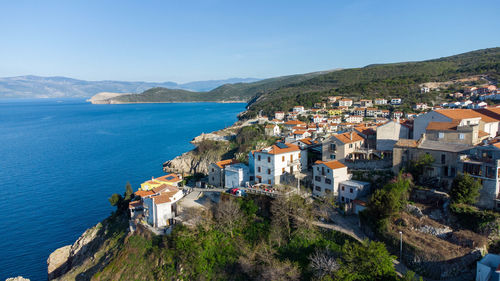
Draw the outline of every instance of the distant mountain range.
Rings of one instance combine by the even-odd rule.
[[[233,78],[222,80],[217,80],[197,81],[179,84],[174,82],[135,82],[106,80],[102,81],[87,81],[64,77],[44,77],[28,75],[23,76],[0,78],[0,98],[88,98],[101,92],[130,93],[141,93],[152,88],[159,87],[173,89],[179,89],[198,92],[206,92],[225,84],[254,82],[260,80],[255,78]]]

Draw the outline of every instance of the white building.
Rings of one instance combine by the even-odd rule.
[[[281,131],[279,126],[275,124],[271,125],[272,124],[265,126],[265,134],[268,136],[279,136]]]
[[[275,113],[275,119],[283,120],[285,116],[285,113],[280,111],[276,112]]]
[[[293,111],[294,113],[298,113],[299,114],[304,112],[305,110],[303,106],[294,106]]]
[[[254,163],[255,179],[256,183],[262,183],[274,185],[276,184],[280,184],[283,175],[287,173],[294,174],[300,171],[300,161],[301,155],[299,146],[288,143],[277,143],[269,147],[254,152]]]
[[[347,166],[338,161],[335,160],[326,162],[320,161],[316,161],[313,167],[313,195],[318,196],[324,196],[330,194],[336,196],[338,195],[338,187],[340,182],[348,180],[350,176],[347,171]]]
[[[387,104],[387,100],[385,99],[375,99],[375,105],[385,105]]]
[[[421,93],[429,93],[430,92],[430,88],[428,87],[427,87],[423,86],[425,87],[421,87]]]
[[[392,98],[390,103],[392,104],[390,105],[400,105],[402,103],[402,99],[400,98]]]
[[[229,188],[242,187],[246,187],[249,183],[250,178],[249,175],[249,168],[247,165],[240,163],[236,163],[238,164],[233,164],[225,167],[225,187]]]
[[[350,203],[356,199],[365,196],[369,193],[370,183],[360,181],[352,180],[347,180],[339,183],[339,193],[338,198],[339,202],[344,203]]]
[[[170,186],[166,186],[162,188],[154,189],[155,194],[147,196],[143,198],[144,214],[147,222],[154,227],[161,227],[168,226],[174,224],[174,219],[177,215],[177,203],[183,196],[183,192],[176,187]]]
[[[352,106],[353,102],[353,100],[351,99],[340,99],[339,102],[339,106],[345,106],[349,107]]]
[[[409,128],[401,124],[397,121],[391,120],[383,125],[376,127],[376,149],[382,151],[392,151],[396,142],[400,139],[409,139]]]
[[[363,116],[355,115],[352,115],[348,116],[345,120],[346,122],[351,123],[359,123],[363,122],[363,118],[364,118]]]
[[[429,108],[427,104],[423,103],[418,103],[414,105],[413,108],[415,110],[425,110]]]

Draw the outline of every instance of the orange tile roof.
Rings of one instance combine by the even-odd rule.
[[[154,193],[152,190],[146,190],[148,191],[141,190],[139,190],[134,193],[136,196],[145,197],[151,195],[155,194]]]
[[[275,144],[271,146],[271,148],[268,152],[261,150],[257,151],[260,152],[270,154],[279,154],[297,151],[300,151],[300,149],[297,145],[289,143],[285,143],[285,145],[288,147],[284,148],[281,148],[279,147]]]
[[[299,140],[299,141],[307,145],[311,145],[312,143],[312,139],[310,138],[306,138]]]
[[[297,135],[301,135],[305,133],[306,133],[306,131],[298,130],[296,130],[293,134]]]
[[[286,125],[306,125],[306,123],[298,120],[291,120],[284,123]]]
[[[485,112],[481,109],[477,110],[467,109],[441,109],[435,111],[451,119],[456,120],[460,120],[474,118],[481,118],[482,121],[487,123],[500,121],[497,119],[490,117],[491,113]]]
[[[239,161],[235,159],[226,159],[228,160],[224,160],[217,162],[216,161],[216,165],[220,168],[223,168],[228,165],[239,163]]]
[[[161,177],[156,178],[155,180],[157,180],[165,182],[174,183],[172,182],[177,182],[181,181],[181,180],[177,174],[175,174],[171,173]]]
[[[347,132],[345,133],[334,135],[335,139],[336,138],[340,141],[345,144],[364,140],[358,133],[354,132],[352,132],[352,136],[351,137],[351,132]]]
[[[450,122],[429,122],[428,127],[427,125],[426,130],[437,131],[456,131],[458,124],[459,126],[459,121],[454,121]]]
[[[412,147],[416,148],[418,145],[417,141],[416,140],[408,139],[400,139],[396,142],[395,146],[404,147]]]
[[[315,164],[323,164],[332,169],[332,170],[341,168],[348,167],[346,166],[337,160],[327,161],[328,162],[318,160],[318,161],[315,162]]]
[[[478,132],[478,137],[480,138],[485,137],[490,135],[486,132],[481,130],[480,130]]]
[[[265,129],[266,128],[274,129],[275,125],[266,125]]]
[[[500,142],[495,142],[497,143],[491,144],[494,146],[500,149]]]
[[[171,197],[175,195],[178,191],[169,191],[171,192],[166,192],[162,193],[159,195],[152,197],[153,199],[154,204],[161,204],[171,202]]]
[[[137,207],[142,206],[142,202],[140,200],[136,200],[136,201],[129,202],[129,209],[133,209]]]

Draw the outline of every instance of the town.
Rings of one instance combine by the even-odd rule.
[[[276,141],[269,146],[251,149],[244,159],[224,159],[210,164],[207,174],[195,178],[191,175],[172,173],[145,181],[135,193],[135,198],[129,205],[131,231],[135,230],[137,224],[143,224],[157,234],[170,233],[178,222],[187,223],[182,216],[184,206],[203,206],[200,198],[207,194],[210,200],[218,201],[230,196],[239,197],[255,194],[273,198],[295,194],[314,201],[328,202],[333,209],[317,222],[351,235],[359,240],[373,237],[366,221],[375,193],[389,182],[405,177],[405,173],[411,174],[414,186],[398,223],[390,223],[389,229],[394,233],[399,233],[400,255],[403,250],[403,239],[406,249],[416,245],[443,260],[443,264],[427,268],[428,276],[436,279],[453,277],[468,271],[459,267],[478,259],[476,276],[499,276],[500,256],[487,253],[482,260],[478,258],[486,253],[487,239],[498,235],[498,228],[488,229],[479,226],[469,227],[450,218],[450,211],[460,218],[467,210],[481,216],[499,217],[494,211],[500,209],[500,107],[495,107],[494,102],[500,99],[500,91],[492,84],[474,87],[467,86],[447,96],[451,101],[432,105],[422,103],[412,104],[412,111],[399,110],[404,102],[401,98],[353,99],[337,96],[330,96],[312,108],[296,105],[288,112],[277,111],[272,117],[261,116],[248,122],[248,126],[262,126],[266,136]],[[454,186],[462,184],[464,176],[480,185],[479,194],[466,204],[455,197]],[[421,92],[425,93],[434,90],[422,85]],[[449,260],[459,260],[451,264],[445,264]],[[402,260],[411,264],[410,257]]]

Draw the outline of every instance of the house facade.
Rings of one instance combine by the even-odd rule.
[[[322,147],[322,161],[326,161],[337,160],[343,162],[347,159],[354,159],[353,154],[355,151],[363,146],[365,139],[357,133],[353,131],[344,133],[331,136],[331,137],[323,142]]]
[[[211,185],[217,187],[224,187],[225,185],[225,169],[227,165],[235,164],[239,162],[238,161],[234,159],[226,159],[228,160],[224,160],[213,163],[209,165],[208,180],[209,185]]]
[[[254,151],[253,155],[255,178],[255,183],[263,183],[273,185],[280,184],[282,179],[285,174],[294,174],[300,172],[301,168],[300,162],[301,156],[299,146],[289,143],[277,143],[269,147],[260,150]]]
[[[242,163],[237,163],[235,164],[227,165],[225,169],[225,187],[227,188],[246,187],[250,182],[250,178],[249,167],[246,165]]]
[[[330,161],[316,161],[312,167],[313,171],[313,195],[318,196],[326,196],[330,195],[337,196],[339,183],[343,181],[348,180],[350,177],[347,170],[347,166],[336,160]]]

